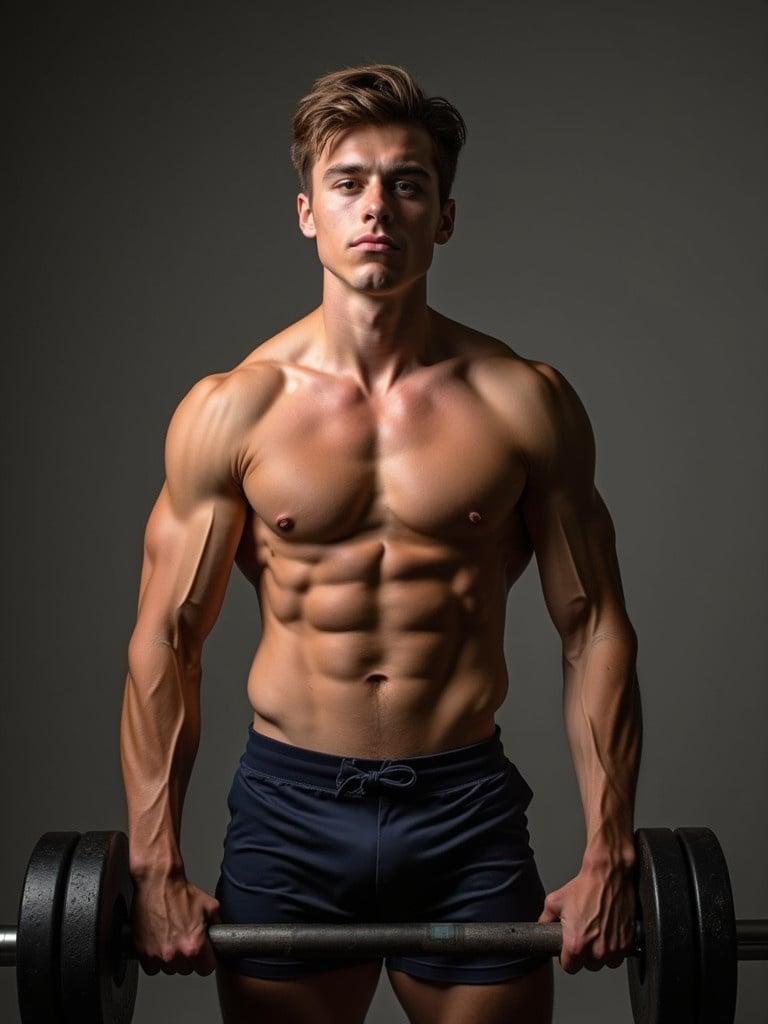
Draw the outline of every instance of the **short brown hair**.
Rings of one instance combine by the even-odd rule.
[[[341,69],[326,74],[315,80],[309,93],[300,99],[293,121],[293,141],[291,147],[291,160],[298,174],[301,190],[311,196],[311,170],[327,142],[340,132],[355,126],[371,123],[416,123],[422,125],[432,137],[434,159],[438,174],[441,207],[449,197],[455,176],[459,152],[466,140],[467,127],[459,111],[447,100],[439,96],[427,97],[409,72],[400,66],[387,64],[366,64]]]

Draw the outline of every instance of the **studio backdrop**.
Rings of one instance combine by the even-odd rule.
[[[597,485],[613,517],[628,611],[638,634],[645,739],[635,815],[637,826],[707,825],[716,831],[728,859],[738,917],[768,917],[765,721],[768,717],[766,537],[766,6],[759,2],[445,2],[371,5],[239,2],[218,3],[5,5],[3,72],[10,106],[4,137],[3,242],[3,673],[2,764],[5,792],[0,920],[14,922],[27,856],[42,831],[126,828],[117,736],[129,638],[135,621],[144,524],[163,481],[163,439],[173,408],[199,377],[230,368],[261,342],[316,307],[322,295],[316,248],[298,230],[289,146],[292,111],[318,75],[368,60],[400,64],[430,93],[456,104],[469,126],[453,192],[457,207],[455,235],[437,251],[429,276],[429,305],[559,369],[575,387],[590,415],[597,443]],[[563,727],[560,642],[546,611],[534,561],[509,595],[505,645],[511,689],[498,715],[506,751],[536,792],[528,813],[532,844],[547,892],[574,876],[583,851],[583,813]],[[235,568],[222,611],[203,653],[202,738],[184,809],[182,849],[190,881],[213,891],[227,818],[225,797],[251,721],[244,681],[261,629],[254,590]],[[631,1021],[624,968],[568,976],[556,966],[556,1021]],[[136,1021],[217,1020],[214,979],[160,975],[141,979]],[[764,963],[741,965],[737,1021],[764,1021],[768,976]],[[383,973],[368,1019],[375,1024],[406,1020]],[[12,971],[0,971],[0,1014],[10,1022],[17,1012]]]

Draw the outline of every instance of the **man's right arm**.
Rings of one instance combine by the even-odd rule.
[[[220,611],[245,519],[247,507],[238,482],[238,456],[243,438],[243,403],[230,374],[215,374],[198,381],[180,403],[169,424],[165,447],[166,478],[146,525],[137,620],[128,647],[128,673],[125,685],[120,732],[121,758],[128,810],[130,862],[133,878],[184,873],[180,847],[181,810],[200,737],[200,691],[202,646]]]

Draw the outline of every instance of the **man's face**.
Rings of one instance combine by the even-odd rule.
[[[306,237],[316,238],[320,264],[353,289],[378,295],[399,291],[426,273],[432,262],[434,244],[444,244],[452,234],[456,203],[450,198],[440,210],[437,171],[433,161],[430,135],[420,125],[365,125],[341,133],[316,161],[312,171],[313,202],[302,192],[297,198],[300,228]],[[365,234],[389,236],[397,248],[374,248],[355,241]]]

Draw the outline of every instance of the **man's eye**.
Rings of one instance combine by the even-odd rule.
[[[419,191],[419,186],[412,182],[403,179],[396,182],[397,185],[405,185],[407,190],[414,192]],[[348,179],[338,183],[338,187],[342,190],[349,191],[345,186],[351,186],[356,187],[357,184],[354,180]]]

